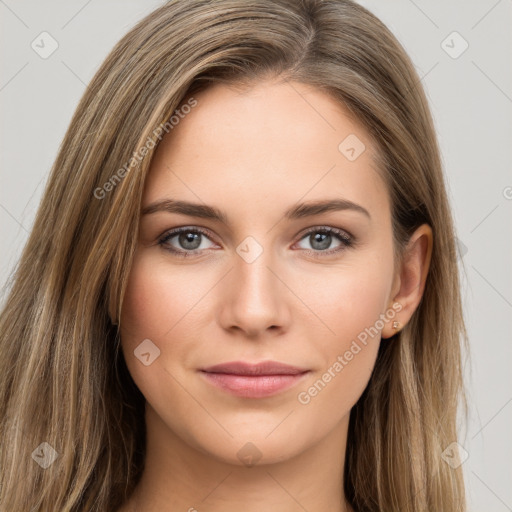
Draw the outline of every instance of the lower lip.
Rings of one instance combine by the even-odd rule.
[[[210,383],[231,394],[247,398],[261,398],[271,396],[290,388],[304,378],[307,372],[291,375],[240,375],[204,372],[201,372]]]

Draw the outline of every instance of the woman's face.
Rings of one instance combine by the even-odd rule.
[[[382,334],[400,315],[392,307],[395,290],[390,204],[385,186],[370,157],[373,150],[366,131],[349,119],[343,107],[320,91],[297,83],[261,82],[245,93],[218,84],[195,96],[197,103],[162,140],[153,159],[144,194],[139,243],[124,300],[121,326],[122,348],[131,375],[147,401],[147,414],[183,443],[223,461],[241,464],[252,457],[260,463],[282,461],[307,450],[340,426],[348,424],[349,413],[367,385],[374,366]],[[233,366],[205,372],[205,368],[239,361],[250,366]],[[269,361],[277,363],[255,369],[252,365]],[[292,375],[275,364],[292,365]]]

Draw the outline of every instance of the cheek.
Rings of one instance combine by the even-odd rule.
[[[170,369],[180,357],[175,357],[185,348],[187,327],[190,323],[191,310],[198,309],[196,305],[204,292],[197,284],[200,281],[193,281],[195,286],[189,286],[192,278],[189,272],[170,272],[163,261],[158,258],[136,255],[128,281],[121,314],[121,344],[127,366],[135,381],[143,393],[148,392],[150,396],[158,385],[158,380],[166,377],[159,374],[157,370]],[[146,356],[151,362],[147,367],[137,355],[150,352],[150,356]],[[163,342],[170,336],[181,341],[170,345]],[[147,347],[142,353],[142,347]]]
[[[308,288],[308,304],[327,329],[322,329],[323,334],[320,341],[316,335],[315,349],[323,365],[300,390],[297,396],[299,403],[310,407],[309,413],[321,413],[334,421],[337,416],[348,411],[356,403],[366,386],[373,370],[381,340],[380,333],[383,328],[391,280],[392,260],[387,257],[377,261],[348,265],[337,272],[329,271],[330,278],[323,287],[318,287],[318,280],[302,281],[304,286]],[[324,412],[329,409],[330,405],[337,404],[328,415]],[[310,332],[309,338],[315,340],[314,332]]]
[[[197,303],[203,293],[203,289],[207,284],[192,275],[187,271],[180,271],[170,272],[163,258],[158,258],[136,255],[129,278],[122,309],[122,328],[126,334],[126,339],[145,338],[161,339],[176,327],[181,320],[186,316]],[[199,285],[204,283],[204,287]]]
[[[357,262],[335,270],[330,269],[324,280],[316,274],[301,278],[300,294],[319,320],[327,329],[322,329],[330,341],[326,346],[336,350],[343,347],[346,342],[358,336],[361,332],[377,323],[377,328],[380,332],[383,326],[378,321],[388,304],[389,292],[392,280],[391,265],[385,262],[370,264]]]
[[[204,295],[209,283],[202,281],[183,268],[171,272],[163,256],[147,253],[136,253],[128,281],[122,308],[120,330],[122,351],[129,371],[135,383],[151,406],[155,408],[177,432],[183,430],[182,436],[187,437],[186,422],[182,424],[177,418],[186,416],[185,412],[192,407],[190,398],[181,388],[179,383],[184,381],[186,374],[184,370],[185,362],[194,334],[193,329],[197,328],[194,323],[200,309],[200,299]],[[173,409],[182,413],[175,416],[166,411],[171,403]],[[171,337],[174,343],[166,343]]]

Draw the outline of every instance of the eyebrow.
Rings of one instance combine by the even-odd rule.
[[[142,209],[142,215],[147,215],[159,212],[175,213],[190,216],[214,220],[227,224],[228,220],[227,215],[222,211],[217,208],[208,205],[183,201],[168,199],[158,201],[147,206]],[[292,207],[285,212],[284,217],[289,220],[293,220],[316,215],[333,211],[340,211],[349,210],[361,213],[371,219],[370,213],[362,206],[346,199],[328,199],[326,200],[314,201],[306,203],[301,203]]]

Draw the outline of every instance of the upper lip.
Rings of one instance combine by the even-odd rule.
[[[219,373],[239,375],[294,375],[304,373],[310,370],[306,368],[302,368],[274,361],[264,361],[257,363],[249,363],[241,361],[233,361],[219,364],[201,369],[201,371],[212,373]]]

